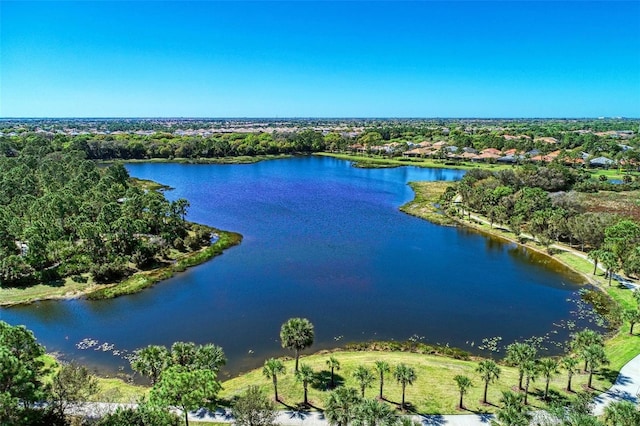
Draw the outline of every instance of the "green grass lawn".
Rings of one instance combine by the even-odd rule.
[[[477,361],[465,361],[436,356],[401,352],[371,352],[336,352],[331,354],[337,358],[341,365],[341,369],[335,372],[339,385],[360,388],[351,375],[358,365],[363,365],[374,371],[374,363],[378,360],[385,360],[393,367],[402,362],[415,369],[417,378],[413,385],[406,388],[406,401],[413,407],[413,411],[420,414],[458,414],[462,412],[456,409],[459,394],[453,378],[457,374],[469,376],[474,386],[465,397],[467,412],[481,413],[486,412],[495,412],[501,396],[501,391],[511,390],[518,382],[518,371],[512,367],[501,366],[502,372],[499,382],[489,385],[488,399],[491,405],[482,405],[483,383],[475,372]],[[309,387],[309,401],[317,409],[323,409],[329,392],[326,388],[331,374],[325,364],[330,354],[322,353],[301,358],[301,362],[310,365],[316,373],[316,383]],[[241,393],[250,385],[258,385],[273,397],[272,381],[262,375],[262,369],[257,369],[248,373],[224,382],[221,396],[228,402]],[[298,406],[303,400],[302,384],[296,382],[293,375],[294,361],[289,359],[285,364],[288,373],[278,378],[278,389],[283,408]],[[396,407],[401,401],[401,388],[390,373],[385,379],[384,398]],[[541,399],[544,388],[544,379],[540,378],[530,386],[529,401],[533,408],[540,408],[546,406]],[[573,396],[563,390],[566,385],[566,375],[562,372],[553,378],[550,389],[557,399],[565,399]],[[574,390],[581,390],[587,379],[587,374],[574,375],[573,386]],[[609,386],[609,380],[594,376],[594,387],[601,392]],[[378,374],[371,388],[366,389],[365,396],[370,397],[377,397],[379,390]]]

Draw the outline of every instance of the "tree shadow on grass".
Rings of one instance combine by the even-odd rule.
[[[331,387],[331,373],[328,371],[321,371],[316,373],[315,374],[311,386],[314,389],[324,391],[332,390],[341,386],[344,385],[345,379],[340,375],[334,373],[334,388]]]
[[[529,395],[534,397],[542,401],[552,404],[556,403],[558,404],[565,405],[570,401],[566,393],[562,393],[557,391],[553,389],[549,389],[546,401],[545,401],[544,397],[544,390],[536,388],[530,391]]]

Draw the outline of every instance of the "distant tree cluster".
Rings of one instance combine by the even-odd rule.
[[[128,173],[120,163],[101,169],[94,162],[84,159],[84,154],[77,151],[62,152],[53,150],[50,144],[38,139],[29,140],[16,157],[0,156],[0,286],[26,285],[34,282],[49,281],[90,272],[97,282],[108,282],[120,279],[135,269],[147,267],[173,247],[185,247],[196,248],[209,243],[209,233],[203,229],[189,233],[190,225],[184,220],[189,203],[183,199],[170,202],[160,192],[143,190],[131,184]]]
[[[496,223],[507,225],[517,237],[526,231],[548,248],[554,241],[579,245],[582,251],[591,250],[591,256],[595,263],[602,262],[609,275],[621,269],[631,276],[640,272],[640,225],[636,222],[608,213],[585,212],[573,189],[587,178],[575,170],[558,165],[547,167],[524,166],[516,169],[493,172],[482,170],[471,170],[460,181],[448,188],[442,198],[446,212],[451,215],[463,214],[471,217],[472,213],[479,214],[487,218],[492,226]]]

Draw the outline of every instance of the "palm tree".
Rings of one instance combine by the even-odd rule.
[[[584,352],[586,348],[594,344],[603,344],[603,338],[600,334],[593,330],[589,329],[585,329],[574,334],[570,343],[570,348],[581,356],[584,360]],[[588,361],[585,358],[584,368],[583,369],[586,373]]]
[[[375,378],[371,371],[363,365],[359,365],[353,373],[353,376],[356,380],[360,386],[361,390],[361,394],[364,399],[365,393],[365,388],[370,387]]]
[[[501,400],[503,407],[496,413],[496,417],[500,425],[507,426],[528,426],[529,424],[530,416],[525,409],[525,405],[523,402],[523,396],[509,391],[503,391],[503,397]]]
[[[314,379],[315,375],[311,367],[306,364],[301,364],[299,371],[295,371],[295,377],[298,382],[302,382],[303,386],[304,394],[304,405],[308,407],[308,384]]]
[[[576,367],[578,363],[578,359],[570,356],[566,356],[561,359],[560,363],[561,367],[567,371],[568,380],[566,388],[567,392],[572,392],[571,385],[572,377],[576,372]]]
[[[596,275],[597,270],[598,262],[602,257],[603,250],[599,249],[591,250],[588,254],[588,259],[593,260],[594,264],[594,268],[593,275]]]
[[[340,368],[340,364],[338,360],[335,357],[331,356],[326,362],[327,366],[330,368],[331,378],[330,382],[330,386],[332,389],[335,387],[334,374],[334,370],[339,370]]]
[[[353,422],[354,426],[395,426],[398,420],[398,417],[390,406],[374,399],[364,399],[358,406],[355,422]]]
[[[539,372],[544,376],[546,381],[545,386],[544,399],[546,400],[548,396],[548,390],[551,377],[558,372],[558,363],[555,359],[549,358],[544,358],[539,361]]]
[[[130,362],[133,370],[150,378],[152,386],[159,380],[162,371],[170,364],[170,357],[169,352],[165,346],[151,345],[142,349],[135,351],[135,355]]]
[[[535,361],[531,360],[526,360],[522,365],[522,370],[524,374],[525,378],[525,388],[524,405],[528,404],[527,399],[528,401],[528,392],[529,386],[531,381],[535,381],[538,373],[538,366]]]
[[[389,364],[385,361],[380,360],[375,362],[375,368],[379,374],[380,376],[380,386],[379,399],[383,400],[383,395],[384,377],[385,373],[386,373],[390,372],[390,368]]]
[[[599,344],[593,344],[585,349],[583,353],[583,357],[588,364],[589,368],[588,388],[592,388],[592,377],[594,372],[600,365],[608,363],[608,360],[604,351],[604,346]]]
[[[471,380],[466,376],[460,375],[456,375],[454,378],[460,392],[459,409],[464,409],[463,402],[463,397],[465,393],[467,393],[469,388],[473,386]]]
[[[617,426],[637,426],[640,422],[640,413],[632,402],[628,401],[615,401],[605,408],[604,417],[606,425]]]
[[[405,406],[405,394],[406,386],[413,384],[417,377],[414,369],[405,365],[406,364],[402,363],[395,368],[394,375],[397,381],[401,384],[402,390],[401,410],[405,411],[404,410]]]
[[[221,367],[225,365],[227,360],[223,351],[222,347],[212,344],[207,344],[196,348],[195,365],[201,369],[208,369],[218,373]]]
[[[619,265],[618,264],[618,260],[615,255],[615,254],[608,250],[604,250],[601,254],[601,262],[605,268],[607,272],[608,276],[608,283],[610,287],[612,283],[612,276],[615,271]]]
[[[532,345],[524,343],[515,342],[507,346],[507,352],[506,361],[518,367],[519,373],[519,378],[518,389],[523,390],[522,383],[524,376],[523,366],[525,362],[534,360],[537,351]]]
[[[479,363],[476,371],[480,374],[481,378],[485,384],[484,389],[483,403],[486,404],[487,402],[487,395],[488,387],[489,383],[498,380],[501,372],[501,370],[497,364],[493,360],[487,359],[489,360],[484,360]]]
[[[295,352],[295,372],[298,372],[299,352],[304,349],[311,346],[314,340],[314,328],[311,322],[305,318],[291,318],[284,323],[281,328],[280,335],[282,347],[296,351]]]
[[[271,358],[266,360],[263,368],[263,375],[272,380],[274,388],[275,401],[279,401],[277,386],[277,374],[285,374],[286,370],[284,364],[278,359]]]
[[[326,404],[324,414],[329,424],[333,426],[346,426],[352,422],[356,415],[356,408],[360,402],[360,398],[356,389],[347,387],[341,387],[330,393]]]

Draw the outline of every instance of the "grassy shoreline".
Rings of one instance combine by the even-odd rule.
[[[101,160],[100,164],[110,164],[118,162],[135,164],[136,163],[167,163],[190,164],[251,164],[266,160],[284,159],[293,157],[293,155],[287,154],[280,154],[276,155],[265,155],[245,156],[210,158],[160,158],[136,159]]]
[[[6,288],[0,289],[0,306],[5,307],[28,304],[44,300],[63,300],[84,297],[94,300],[111,298],[123,295],[136,293],[189,268],[203,263],[223,253],[223,251],[238,244],[242,241],[242,235],[232,232],[212,229],[219,237],[217,241],[209,246],[196,251],[187,253],[179,257],[171,264],[147,271],[140,271],[120,282],[109,284],[96,284],[90,278],[85,282],[77,282],[68,277],[63,283],[45,284],[39,284],[24,288]]]
[[[634,307],[634,299],[631,291],[625,287],[615,284],[610,287],[603,273],[593,274],[594,265],[581,256],[579,251],[567,246],[555,244],[551,255],[547,249],[530,239],[525,244],[509,231],[503,229],[496,226],[492,227],[482,221],[454,218],[454,222],[462,226],[473,229],[485,235],[505,240],[533,250],[558,262],[583,277],[587,282],[606,294],[624,309]],[[625,322],[621,327],[607,335],[605,350],[610,360],[609,370],[618,370],[625,364],[640,353],[640,342],[637,335],[629,335],[629,324]],[[417,194],[428,193],[430,197],[425,197],[423,201],[418,201],[418,197],[400,208],[404,212],[410,205],[412,209],[411,214],[429,221],[434,215],[431,210],[438,210],[432,205],[437,199],[438,191],[444,192],[446,186],[436,182],[412,182],[411,186]],[[420,205],[421,202],[430,204],[423,215]],[[440,224],[437,215],[434,223]]]

